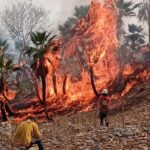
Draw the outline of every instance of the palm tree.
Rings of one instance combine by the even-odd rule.
[[[52,32],[48,33],[44,31],[45,32],[39,32],[33,33],[32,31],[31,35],[31,39],[35,47],[31,47],[27,50],[27,54],[30,56],[31,54],[33,58],[33,62],[31,66],[36,75],[36,76],[40,81],[41,79],[42,85],[42,99],[39,97],[38,97],[44,109],[46,116],[50,121],[51,119],[48,114],[46,98],[46,77],[48,73],[48,68],[46,64],[44,63],[47,61],[45,55],[49,50],[49,46],[50,47],[54,45],[54,41],[56,37],[55,35],[52,35]],[[57,94],[55,82],[56,80],[55,74],[53,74],[54,88],[55,93]],[[52,50],[57,50],[57,47],[53,47]],[[48,61],[51,63],[51,62],[49,59]],[[52,66],[53,68],[53,65]]]
[[[4,92],[4,90],[6,86],[6,81],[13,69],[13,63],[12,59],[10,59],[7,57],[6,59],[5,52],[7,50],[8,46],[7,40],[0,39],[0,83],[1,81],[0,88],[0,93]]]
[[[9,59],[9,58],[5,56],[5,51],[7,50],[8,46],[7,40],[0,39],[0,95],[2,95],[0,102],[1,104],[1,110],[2,116],[4,121],[7,121],[7,117],[6,112],[7,110],[7,112],[10,116],[14,115],[13,111],[12,111],[7,102],[8,98],[7,95],[9,91],[8,84],[8,79],[13,71],[14,71],[14,67],[12,59]]]
[[[137,3],[135,4],[134,2],[130,1],[126,2],[125,0],[118,0],[116,3],[117,9],[118,7],[118,12],[119,14],[117,23],[118,25],[117,30],[118,28],[118,32],[117,34],[119,38],[120,38],[120,37],[124,31],[122,27],[124,23],[123,18],[124,17],[131,17],[136,16],[136,13],[133,11],[141,5],[141,3]]]
[[[78,20],[79,19],[86,16],[88,14],[89,6],[90,5],[85,5],[87,6],[83,6],[77,7],[77,6],[75,7],[73,17],[68,18],[68,19],[63,25],[59,25],[58,28],[60,32],[64,37],[69,38],[70,38],[71,34],[72,36],[71,32],[67,32],[70,31],[71,31],[71,28],[72,30]]]
[[[146,21],[148,24],[149,30],[148,35],[149,33],[149,44],[150,42],[150,1],[148,0],[143,0],[143,2],[141,8],[139,10],[138,16],[140,21]]]
[[[134,24],[130,24],[128,25],[129,29],[129,33],[125,36],[125,41],[124,39],[125,44],[126,44],[133,50],[138,50],[141,45],[145,43],[143,32],[143,28],[140,26],[138,26]]]
[[[59,25],[58,28],[62,36],[66,39],[70,37],[71,35],[71,31],[70,33],[71,30],[75,25],[77,21],[78,20],[74,17],[70,17],[72,18],[68,18],[68,19],[63,25]]]
[[[89,6],[90,5],[85,5],[87,6],[83,6],[77,7],[76,5],[75,9],[74,16],[79,19],[86,16],[88,14]]]

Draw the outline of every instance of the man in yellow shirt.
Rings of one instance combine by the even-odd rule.
[[[34,118],[34,117],[29,116],[31,117],[27,117],[27,119],[20,124],[17,128],[15,134],[13,138],[13,142],[14,146],[19,147],[19,146],[23,146],[27,148],[31,147],[33,144],[37,144],[39,148],[39,150],[44,150],[44,146],[41,139],[40,140],[41,134],[39,130],[38,126]]]

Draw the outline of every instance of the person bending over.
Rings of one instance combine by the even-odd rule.
[[[38,126],[34,117],[30,116],[26,118],[26,120],[19,124],[14,135],[13,140],[13,145],[16,147],[24,146],[25,147],[28,149],[29,148],[34,144],[37,144],[39,149],[40,150],[44,150],[44,146],[42,140],[40,139],[41,135],[41,134],[39,130]]]

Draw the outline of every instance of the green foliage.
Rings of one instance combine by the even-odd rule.
[[[135,9],[141,6],[141,3],[139,3],[135,4],[133,1],[129,1],[127,2],[124,0],[118,0],[117,2],[117,6],[119,9],[119,13],[122,17],[123,16],[127,17],[136,16],[136,13],[134,11]]]
[[[28,47],[27,52],[26,50],[26,55],[27,53],[29,57],[30,56],[35,52],[35,48],[32,47]]]
[[[45,31],[43,32],[37,32],[35,33],[31,32],[31,39],[33,43],[36,46],[34,47],[29,47],[26,52],[27,55],[28,53],[28,56],[32,56],[34,60],[34,61],[38,61],[36,60],[39,59],[43,57],[43,56],[49,49],[48,47],[52,46],[54,44],[54,40],[56,37],[56,35],[53,35],[52,32],[48,33]]]
[[[46,35],[46,31],[42,32],[37,32],[35,33],[31,32],[30,36],[31,34],[31,39],[34,45],[35,44],[37,46],[45,44],[45,41],[46,43],[48,38],[50,34],[51,33],[47,34]]]
[[[7,80],[10,76],[13,71],[14,71],[14,67],[12,59],[8,58],[5,54],[5,50],[6,51],[8,46],[7,41],[8,40],[2,40],[1,38],[0,43],[0,93],[1,93],[5,90],[6,90],[8,80]]]
[[[130,32],[133,34],[137,32],[138,33],[142,32],[143,30],[144,29],[140,26],[138,26],[134,24],[130,24],[128,25],[129,29],[129,33]]]
[[[119,0],[115,3],[118,3],[116,4],[119,11],[118,22],[117,21],[118,27],[117,25],[118,30],[117,34],[119,39],[120,37],[121,39],[121,37],[125,31],[124,30],[123,26],[124,22],[123,18],[126,17],[131,17],[136,16],[136,13],[133,11],[141,6],[141,3],[137,3],[136,5],[133,1],[130,1],[126,2],[125,0]]]
[[[76,5],[75,10],[74,16],[77,18],[81,18],[86,16],[88,12],[89,8],[88,4],[87,6],[83,6],[77,7]]]
[[[138,50],[141,45],[145,43],[145,41],[144,36],[142,30],[143,32],[143,28],[140,26],[138,26],[134,24],[130,24],[128,25],[129,29],[129,35],[128,33],[125,37],[125,41],[124,39],[125,44],[126,44],[133,50]]]
[[[38,79],[39,79],[40,76],[42,78],[40,79],[45,79],[46,74],[48,73],[48,69],[47,68],[44,64],[45,58],[44,59],[45,52],[46,54],[49,50],[53,50],[53,49],[57,50],[56,47],[55,45],[54,47],[56,36],[57,35],[53,35],[51,31],[50,33],[44,32],[39,32],[33,33],[32,31],[31,35],[31,39],[35,47],[29,47],[26,52],[27,54],[33,58],[33,63],[32,61],[31,67],[35,73]]]

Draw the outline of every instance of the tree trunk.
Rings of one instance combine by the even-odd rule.
[[[90,67],[90,71],[88,72],[90,72],[90,76],[92,88],[94,93],[97,98],[99,97],[99,95],[96,89],[96,87],[94,81],[94,76],[92,67]]]
[[[63,82],[63,86],[62,91],[63,89],[63,95],[67,94],[66,93],[66,88],[67,78],[67,74],[64,78]]]
[[[30,73],[30,74],[32,78],[32,82],[34,86],[37,97],[39,100],[41,104],[42,106],[43,104],[43,102],[40,96],[39,91],[38,82],[35,74],[31,72]]]
[[[40,78],[42,79],[42,99],[45,104],[46,104],[46,82],[45,77]]]
[[[53,73],[52,78],[53,86],[54,92],[57,96],[57,88],[56,77],[55,73]]]
[[[46,82],[45,78],[47,77],[43,76],[41,77],[42,81],[42,94],[43,104],[44,112],[46,116],[46,117],[48,120],[52,120],[50,116],[49,118],[47,107],[46,96]]]
[[[45,103],[43,104],[44,112],[45,114],[47,119],[51,121],[52,121],[52,117],[50,117],[48,113],[47,104]]]
[[[132,40],[132,50],[136,50],[135,47],[136,47],[135,40]]]
[[[1,101],[0,100],[1,106],[1,111],[2,119],[3,121],[7,121],[8,119],[6,113],[5,107],[5,103]]]

